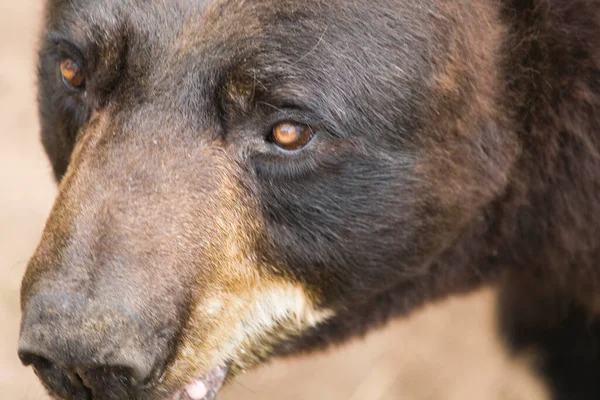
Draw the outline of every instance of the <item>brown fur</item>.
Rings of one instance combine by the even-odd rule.
[[[168,9],[155,2],[48,1],[46,37],[40,55],[40,104],[44,143],[61,188],[40,245],[23,280],[21,357],[34,365],[51,391],[62,398],[75,389],[75,397],[162,399],[221,364],[231,365],[230,376],[274,356],[314,349],[361,334],[428,301],[498,280],[504,284],[501,315],[507,337],[516,347],[539,346],[543,354],[541,365],[558,398],[592,399],[600,390],[592,370],[600,365],[600,356],[580,364],[566,356],[579,336],[593,348],[600,336],[580,328],[582,318],[597,324],[600,244],[600,6],[595,0],[385,1],[238,1],[174,2]],[[291,154],[278,149],[268,135],[276,123],[290,120],[305,123],[317,134],[305,149]],[[55,65],[65,54],[82,60],[87,72],[85,89],[67,91],[57,79]],[[145,379],[125,385],[87,376],[98,369],[130,364],[134,359],[136,368],[116,375]]]

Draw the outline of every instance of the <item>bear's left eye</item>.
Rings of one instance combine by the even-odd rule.
[[[60,71],[62,79],[66,86],[72,89],[79,89],[83,87],[85,80],[83,70],[77,62],[70,58],[64,58],[61,62],[60,67]]]
[[[286,121],[278,124],[274,127],[271,134],[271,138],[274,143],[281,148],[289,151],[298,150],[306,146],[310,142],[314,135],[313,131],[309,125],[290,121]]]

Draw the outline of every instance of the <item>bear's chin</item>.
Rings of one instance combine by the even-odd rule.
[[[222,386],[227,376],[229,368],[224,365],[214,368],[203,376],[189,384],[184,388],[176,392],[165,400],[214,400]]]

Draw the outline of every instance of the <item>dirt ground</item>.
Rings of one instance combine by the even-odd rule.
[[[398,321],[362,340],[321,355],[277,362],[248,373],[224,391],[219,400],[247,399],[386,400],[396,399],[413,400],[532,400],[545,399],[544,390],[521,363],[509,359],[503,352],[494,334],[493,291],[487,290],[467,297],[452,299],[441,304],[428,307],[406,320]],[[35,400],[47,398],[31,371],[21,366],[16,356],[19,321],[18,289],[22,274],[39,238],[56,191],[51,178],[50,169],[38,139],[38,125],[35,104],[35,77],[34,52],[43,0],[0,1],[0,322],[0,399]]]

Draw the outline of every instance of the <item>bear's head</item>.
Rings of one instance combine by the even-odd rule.
[[[59,184],[59,194],[23,282],[20,358],[32,366],[54,397],[74,399],[213,399],[224,380],[275,355],[292,353],[363,332],[373,321],[386,319],[397,308],[407,311],[424,290],[444,295],[480,272],[433,269],[434,264],[504,191],[519,148],[504,119],[502,63],[503,29],[496,9],[487,2],[424,0],[359,1],[217,0],[196,1],[49,0],[39,62],[39,92],[43,141]]]

